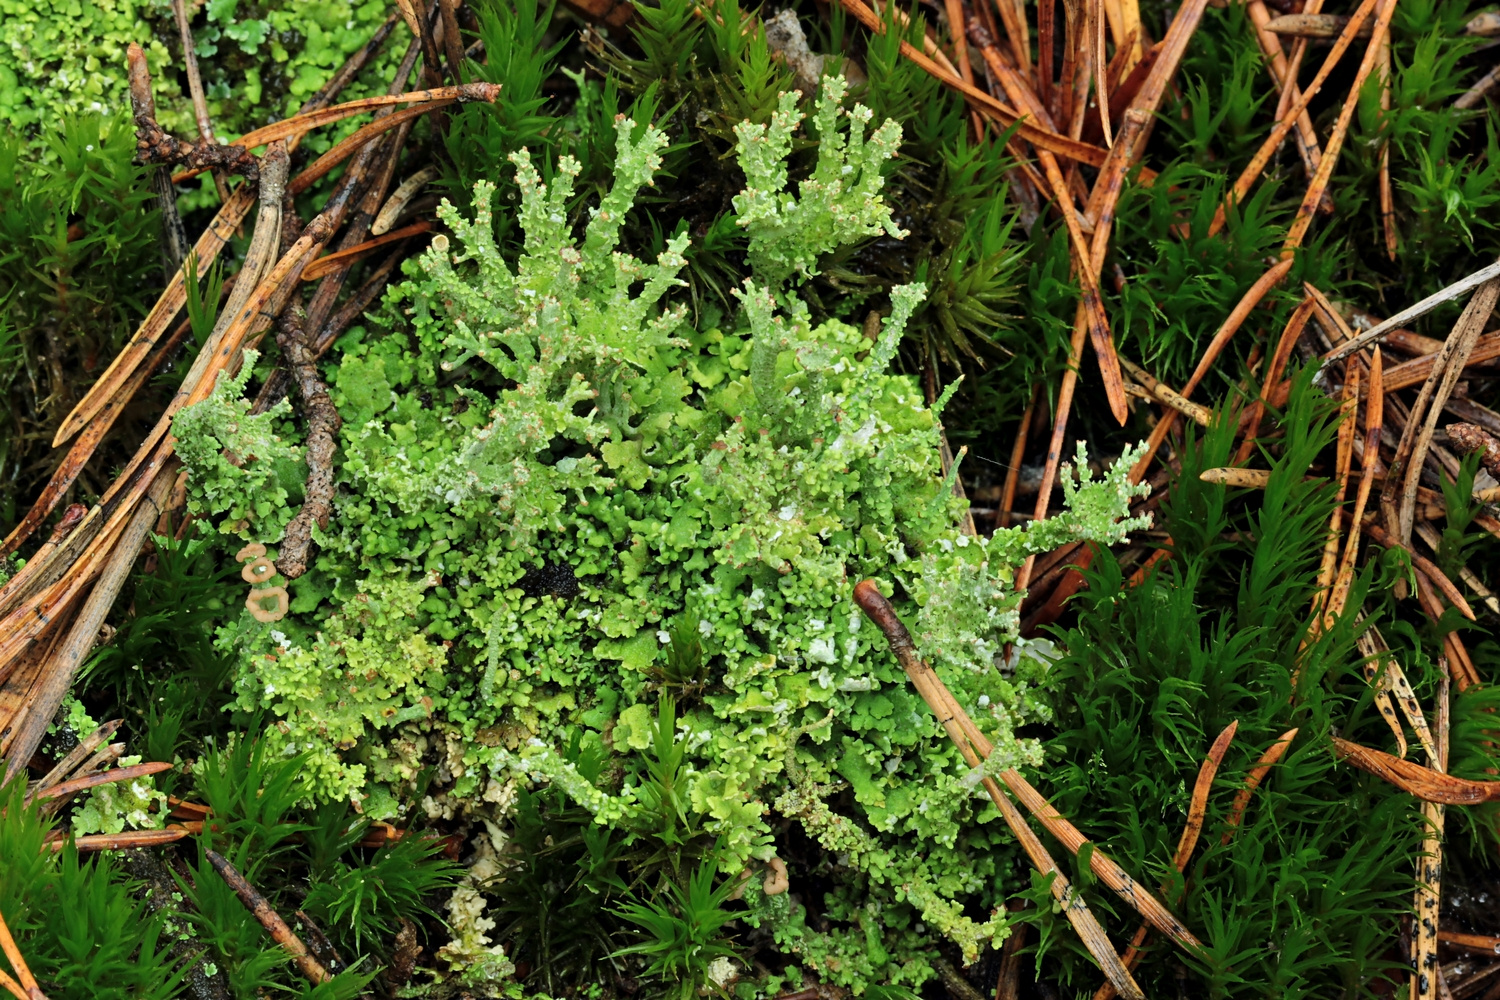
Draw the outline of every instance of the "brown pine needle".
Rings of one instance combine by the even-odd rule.
[[[1277,150],[1293,128],[1297,127],[1300,118],[1306,114],[1306,110],[1375,8],[1378,0],[1362,0],[1334,44],[1314,78],[1295,103],[1285,111],[1238,178],[1216,213],[1209,230],[1210,236],[1220,232],[1226,221],[1226,205],[1243,203],[1250,189],[1262,174]]]
[[[910,680],[932,709],[961,751],[974,767],[994,749],[932,670],[918,655],[908,633],[873,580],[866,580],[855,587],[854,600],[883,633]],[[1133,906],[1154,926],[1184,948],[1195,949],[1202,946],[1170,912],[1101,851],[1096,849],[1090,855],[1090,869],[1125,901]],[[1014,769],[1001,770],[998,777],[1051,834],[1076,855],[1089,841],[1057,809]]]
[[[185,266],[173,277],[131,339],[60,425],[51,444],[54,448],[59,447],[76,434],[98,413],[128,380],[134,369],[147,355],[186,301]],[[239,226],[255,201],[255,191],[251,185],[241,185],[221,208],[194,248],[199,274],[203,276]]]
[[[306,282],[315,281],[334,271],[346,268],[372,253],[381,246],[430,231],[435,227],[431,220],[422,220],[355,246],[322,256],[311,263],[302,271],[301,280]]]
[[[1254,449],[1254,444],[1259,432],[1260,422],[1267,404],[1275,393],[1292,352],[1315,306],[1314,300],[1310,297],[1303,300],[1292,314],[1283,330],[1267,370],[1260,394],[1246,410],[1244,438],[1235,456],[1236,464],[1247,462]]]
[[[0,913],[0,949],[10,963],[21,988],[24,992],[16,994],[28,1000],[46,1000],[45,996],[19,950],[3,915]],[[5,985],[13,993],[14,981]]]
[[[1247,776],[1244,785],[1236,795],[1227,818],[1227,827],[1221,838],[1221,845],[1228,845],[1240,823],[1254,793],[1271,769],[1285,753],[1298,733],[1298,729],[1294,728],[1285,733],[1262,754],[1254,767]]]
[[[1352,765],[1384,780],[1423,801],[1449,805],[1472,805],[1500,799],[1500,781],[1475,781],[1457,778],[1438,770],[1336,737],[1332,737],[1335,754]]]
[[[1214,741],[1200,767],[1191,796],[1188,814],[1173,861],[1174,868],[1180,873],[1184,872],[1201,834],[1206,813],[1208,796],[1218,769],[1237,730],[1238,723],[1236,719],[1228,725]],[[1123,958],[1126,967],[1133,970],[1143,955],[1142,949],[1149,935],[1149,925],[1143,922],[1138,928]],[[1094,995],[1094,1000],[1111,1000],[1116,994],[1112,984],[1107,982],[1100,986]],[[1161,888],[1163,895],[1168,891],[1164,883]]]
[[[1380,9],[1371,39],[1335,125],[1321,154],[1317,169],[1283,245],[1283,255],[1290,255],[1301,246],[1313,217],[1324,196],[1358,102],[1359,94],[1377,60],[1381,46],[1397,4],[1392,0]]]
[[[1022,114],[942,68],[933,60],[904,40],[900,45],[900,51],[905,57],[947,86],[963,95],[984,114],[1007,128],[1020,121],[1017,135],[1039,148],[1078,162],[1097,167],[1103,164],[1108,154],[1108,150],[1074,140],[1025,121]],[[885,22],[862,0],[839,0],[845,9],[874,34],[884,34]]]

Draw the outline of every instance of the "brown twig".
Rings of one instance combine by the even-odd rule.
[[[28,794],[33,794],[51,787],[64,780],[97,749],[111,739],[123,723],[123,718],[106,722],[84,738],[42,778],[33,785]]]
[[[55,713],[62,702],[82,661],[97,641],[100,627],[125,581],[146,537],[159,514],[176,472],[175,464],[167,464],[153,472],[148,490],[100,569],[97,581],[55,655],[50,655],[39,682],[29,696],[31,712],[16,732],[8,753],[7,779],[14,777],[37,750]],[[48,795],[71,783],[66,782],[43,794]]]
[[[72,845],[81,853],[105,850],[130,850],[160,846],[183,839],[190,835],[186,829],[170,829],[131,831],[114,834],[98,834],[71,838]],[[64,849],[69,841],[65,838],[49,842],[49,847],[56,852]]]
[[[167,762],[149,762],[91,774],[59,783],[47,788],[39,790],[29,797],[29,801],[40,802],[71,795],[107,784],[130,781],[172,769],[173,765]]]
[[[1498,64],[1455,100],[1452,106],[1458,110],[1471,110],[1478,107],[1485,98],[1500,85],[1500,64]]]
[[[286,924],[265,899],[222,855],[207,849],[206,856],[214,868],[271,936],[274,941],[290,954],[304,976],[316,985],[327,982],[333,978],[326,968],[312,956],[303,942]]]
[[[300,316],[296,310],[288,310],[279,317],[277,339],[300,397],[308,426],[307,453],[308,472],[303,504],[285,530],[276,567],[287,580],[297,579],[306,571],[314,523],[321,529],[327,529],[335,487],[332,462],[342,421],[319,374]]]
[[[317,280],[335,271],[348,268],[358,261],[371,254],[379,247],[431,231],[436,223],[430,220],[422,220],[376,238],[320,257],[305,268],[301,276],[303,281]]]
[[[1448,425],[1445,429],[1449,442],[1457,453],[1462,454],[1479,453],[1482,466],[1494,476],[1500,479],[1500,438],[1476,424],[1468,423],[1454,423]]]

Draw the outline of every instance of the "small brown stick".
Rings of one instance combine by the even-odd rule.
[[[1291,107],[1279,113],[1277,123],[1250,160],[1217,210],[1209,230],[1211,236],[1221,231],[1227,219],[1226,207],[1230,204],[1243,203],[1255,181],[1260,177],[1277,149],[1306,114],[1311,101],[1319,91],[1377,5],[1377,0],[1362,0],[1309,85]],[[1284,94],[1293,89],[1289,86],[1283,90]]]
[[[1290,259],[1282,259],[1257,280],[1239,301],[1206,349],[1192,376],[1181,392],[1184,398],[1189,397],[1217,359],[1219,354],[1265,295],[1285,277],[1294,262]],[[1133,468],[1131,473],[1133,481],[1139,481],[1175,424],[1177,417],[1176,412],[1169,412],[1159,419],[1146,443],[1146,449]]]
[[[418,104],[372,122],[340,142],[310,165],[287,185],[289,194],[294,195],[301,193],[358,149],[382,134],[422,115],[455,103],[452,98]]]
[[[1393,498],[1396,477],[1404,473],[1401,503],[1397,525],[1398,537],[1403,543],[1409,541],[1414,515],[1415,498],[1423,464],[1445,402],[1461,378],[1470,353],[1500,295],[1500,278],[1482,286],[1477,290],[1455,326],[1413,406],[1390,469],[1382,499],[1383,504],[1389,505]],[[1425,416],[1418,431],[1418,417]]]
[[[1500,64],[1498,64],[1465,92],[1455,99],[1453,107],[1458,110],[1471,110],[1478,107],[1490,93],[1500,86]]]
[[[1458,634],[1451,631],[1442,636],[1448,659],[1450,675],[1461,692],[1479,682],[1479,676]],[[1440,624],[1444,608],[1426,574],[1419,571],[1415,574],[1417,594],[1420,606],[1435,626]]]
[[[62,422],[52,441],[52,448],[58,448],[89,423],[117,394],[139,364],[143,361],[186,301],[186,271],[180,270],[172,278],[132,337],[106,370]],[[221,208],[192,250],[200,274],[212,263],[239,226],[255,201],[255,191],[248,184],[237,190]]]
[[[443,44],[451,78],[456,85],[464,83],[463,74],[464,52],[457,17],[457,10],[460,0],[438,0],[443,31]]]
[[[81,853],[104,850],[126,850],[160,846],[183,839],[190,835],[188,829],[171,829],[131,831],[114,834],[97,834],[72,838],[71,843]],[[47,842],[52,851],[61,851],[70,842],[66,837]]]
[[[995,7],[999,14],[1004,28],[1014,64],[1019,67],[1022,74],[1028,77],[1032,75],[1031,65],[1029,32],[1025,23],[1022,5],[1008,0],[994,0]],[[1047,54],[1038,58],[1045,58],[1049,73],[1051,68],[1051,55],[1049,49]],[[983,4],[988,0],[977,0],[977,4]]]
[[[1181,392],[1184,397],[1190,396],[1206,376],[1229,341],[1242,325],[1252,311],[1268,293],[1282,281],[1291,268],[1293,260],[1284,259],[1275,264],[1258,279],[1244,295],[1212,339],[1191,376]]]
[[[1437,935],[1438,941],[1466,950],[1482,954],[1500,955],[1500,937],[1487,936],[1440,930]]]
[[[371,254],[381,246],[431,231],[436,223],[430,220],[422,220],[374,239],[328,254],[313,261],[303,272],[301,277],[302,281],[313,281],[335,271],[347,268],[359,260]]]
[[[1414,999],[1435,996],[1439,971],[1437,952],[1440,915],[1440,905],[1444,808],[1441,804],[1424,801],[1422,808],[1424,836],[1416,865],[1417,887],[1414,901],[1415,923],[1413,940],[1410,996]],[[1440,756],[1430,762],[1432,769],[1439,773],[1446,773],[1447,765],[1446,752],[1448,729],[1447,683],[1441,685],[1438,710]],[[1446,669],[1442,673],[1446,682]]]
[[[1340,418],[1336,439],[1334,508],[1326,535],[1317,580],[1317,589],[1313,603],[1315,623],[1322,620],[1319,610],[1329,609],[1329,600],[1340,562],[1340,526],[1354,451],[1355,417],[1357,413],[1361,370],[1357,363],[1351,363],[1348,368],[1341,395]],[[1309,635],[1315,635],[1319,630],[1316,624]]]
[[[1038,32],[1037,79],[1037,91],[1054,115],[1059,115],[1061,110],[1058,102],[1062,88],[1054,88],[1055,81],[1054,72],[1056,17],[1056,0],[1043,0],[1038,4],[1037,25]],[[1003,7],[1006,0],[997,0],[997,6]]]
[[[439,176],[439,170],[431,165],[418,171],[401,183],[380,208],[370,228],[370,235],[379,236],[386,234],[399,219],[408,204],[422,187]]]
[[[1394,202],[1390,172],[1390,141],[1388,137],[1382,142],[1380,154],[1378,190],[1383,233],[1389,259],[1395,262],[1399,246],[1395,218]],[[1390,36],[1388,31],[1381,41],[1378,56],[1378,66],[1381,84],[1380,104],[1383,119],[1387,116],[1392,106],[1392,52]],[[1390,3],[1394,0],[1382,0]]]
[[[327,529],[335,488],[332,461],[342,421],[330,398],[327,387],[319,375],[298,310],[288,310],[279,317],[277,339],[302,402],[308,426],[307,451],[308,471],[304,502],[284,532],[276,567],[287,580],[297,579],[306,571],[313,525]]]
[[[27,992],[7,973],[0,969],[0,988],[4,989],[19,1000],[32,1000]]]
[[[180,36],[183,50],[183,63],[200,138],[205,144],[217,144],[207,107],[205,94],[198,66],[195,47],[185,0],[171,0]],[[229,199],[230,193],[222,175],[215,171],[214,180],[221,204]]]
[[[404,248],[392,252],[365,282],[323,326],[313,346],[315,357],[320,357],[327,352],[339,335],[370,307],[382,292],[399,262],[405,257]]]
[[[47,1000],[19,950],[2,913],[0,913],[0,949],[9,961],[24,992],[16,995],[20,996],[25,1000]],[[14,979],[5,986],[14,994]]]
[[[1384,780],[1423,801],[1449,805],[1474,805],[1500,798],[1500,781],[1475,781],[1456,778],[1441,771],[1336,737],[1332,737],[1335,753],[1341,759]]]
[[[1299,39],[1326,39],[1338,37],[1350,21],[1348,16],[1341,15],[1303,12],[1305,13],[1280,15],[1267,22],[1265,29],[1277,35]],[[1370,25],[1364,25],[1358,30],[1357,37],[1368,38],[1371,32]]]
[[[292,140],[311,130],[363,113],[395,104],[429,104],[433,102],[478,102],[493,103],[499,93],[499,84],[473,83],[459,86],[437,87],[391,95],[374,96],[305,112],[250,132],[223,149],[246,151],[266,145],[278,139]],[[187,179],[203,170],[198,169],[179,176],[179,180]]]
[[[1324,365],[1337,361],[1384,338],[1395,331],[1404,328],[1413,320],[1443,305],[1500,276],[1500,260],[1489,265],[1444,288],[1360,334],[1351,341],[1329,351],[1322,359]]]
[[[30,801],[41,802],[70,795],[106,784],[131,781],[172,769],[173,764],[166,762],[148,762],[91,774],[59,783],[48,788],[39,790],[29,797]]]
[[[1459,578],[1477,595],[1493,614],[1500,616],[1500,600],[1466,564],[1459,567]],[[1435,554],[1441,550],[1442,540],[1437,530],[1430,521],[1419,519],[1415,525],[1414,532]]]
[[[1500,480],[1500,438],[1476,424],[1461,422],[1447,425],[1445,429],[1449,442],[1457,453],[1466,454],[1479,453],[1482,466]]]
[[[1191,796],[1188,814],[1173,861],[1174,868],[1180,873],[1184,872],[1199,839],[1205,819],[1208,796],[1218,769],[1237,730],[1238,723],[1236,719],[1228,725],[1214,741],[1200,767]],[[1132,971],[1144,955],[1142,949],[1149,935],[1149,925],[1143,922],[1138,928],[1122,960]],[[1112,984],[1104,983],[1095,991],[1094,1000],[1111,1000],[1116,994]],[[1168,888],[1164,883],[1160,889],[1164,896]]]
[[[208,849],[206,856],[214,868],[271,936],[273,940],[289,953],[305,977],[315,984],[327,983],[332,978],[327,969],[312,956],[305,945],[274,910],[269,903],[222,855]]]
[[[1318,167],[1283,245],[1283,254],[1288,255],[1301,246],[1314,214],[1319,209],[1352,119],[1363,84],[1374,67],[1396,7],[1396,0],[1388,0],[1380,8],[1370,41],[1336,123],[1321,154]]]
[[[170,172],[163,166],[151,171],[151,184],[162,216],[163,238],[161,249],[164,275],[170,280],[171,275],[181,268],[188,251],[187,237],[178,211]],[[155,115],[154,99],[145,54],[138,44],[131,42],[127,50],[129,93],[133,115],[139,128],[142,121],[154,123]]]
[[[1050,888],[1053,896],[1063,905],[1067,917],[1094,958],[1124,996],[1144,999],[1144,994],[1123,965],[1108,938],[1079,893],[1073,892],[1067,879],[1053,861],[1016,806],[992,777],[984,776],[982,783],[1035,867],[1045,875],[1051,874]],[[855,599],[863,611],[880,628],[911,681],[938,717],[938,721],[970,767],[978,767],[982,761],[946,701],[937,690],[939,683],[917,654],[909,634],[873,581],[866,580],[855,587]]]
[[[1364,446],[1361,452],[1361,476],[1349,532],[1324,621],[1324,628],[1332,627],[1333,619],[1342,613],[1352,581],[1363,517],[1379,464],[1379,444],[1383,428],[1384,390],[1382,352],[1377,348],[1374,354],[1370,372],[1370,390],[1366,406]],[[1357,404],[1358,394],[1358,367],[1354,367],[1354,376],[1345,383],[1352,386],[1351,393]],[[1353,413],[1349,418],[1352,425]],[[1337,539],[1335,526],[1335,544]]]
[[[1010,526],[1015,497],[1019,482],[1022,464],[1024,459],[1026,444],[1040,392],[1040,386],[1034,384],[1026,407],[1023,412],[1011,451],[1002,493],[998,518],[998,527],[1006,529]]]
[[[1025,947],[1028,925],[1021,923],[1013,926],[1010,934],[1002,947],[1001,963],[996,985],[995,1000],[1018,1000],[1020,972],[1022,963],[1021,950]]]
[[[1393,390],[1421,384],[1431,377],[1435,366],[1442,354],[1442,341],[1437,351],[1419,356],[1392,367],[1387,373],[1387,387]],[[1500,332],[1482,335],[1476,340],[1465,365],[1465,369],[1482,366],[1487,368],[1495,358],[1500,358]],[[1445,408],[1449,407],[1454,401],[1452,396],[1445,402]]]
[[[33,794],[46,789],[64,780],[92,753],[111,739],[123,723],[123,718],[104,723],[82,740],[42,778],[31,787],[28,794]]]
[[[1254,793],[1271,769],[1283,756],[1298,733],[1298,729],[1294,728],[1281,735],[1258,759],[1256,765],[1246,777],[1244,786],[1240,789],[1232,803],[1226,822],[1226,829],[1221,838],[1221,846],[1228,845],[1239,825]]]

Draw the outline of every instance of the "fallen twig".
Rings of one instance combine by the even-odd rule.
[[[206,856],[214,868],[271,936],[273,940],[289,953],[305,977],[315,984],[327,983],[332,977],[326,968],[311,955],[306,946],[286,924],[265,899],[223,856],[212,850],[206,850]]]

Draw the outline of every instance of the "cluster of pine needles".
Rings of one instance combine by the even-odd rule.
[[[370,825],[343,806],[299,807],[295,760],[266,759],[253,720],[225,711],[230,664],[211,627],[240,591],[186,516],[169,422],[256,344],[280,358],[256,408],[291,394],[314,442],[338,427],[318,366],[438,225],[435,191],[459,203],[500,165],[511,151],[561,153],[562,115],[578,110],[579,201],[608,186],[615,114],[658,123],[671,137],[647,224],[624,227],[632,252],[657,253],[674,230],[691,234],[689,293],[695,311],[725,310],[744,259],[727,210],[741,183],[730,158],[736,121],[767,122],[781,92],[843,72],[878,119],[896,118],[907,136],[888,188],[907,241],[877,239],[823,265],[807,292],[815,312],[856,321],[880,312],[893,285],[919,279],[931,290],[900,357],[933,398],[959,374],[966,382],[944,418],[978,532],[1058,512],[1059,461],[1082,439],[1101,455],[1147,440],[1132,474],[1156,523],[1119,552],[1072,545],[1016,566],[1024,635],[1052,639],[1058,718],[1041,728],[1047,765],[989,788],[1002,812],[1014,793],[1032,813],[1005,814],[1035,868],[1002,951],[969,967],[937,955],[930,996],[1500,997],[1500,921],[1484,903],[1497,891],[1496,645],[1500,414],[1495,411],[1500,179],[1493,44],[1500,16],[1437,0],[1239,2],[945,0],[912,7],[862,0],[748,12],[732,0],[578,0],[561,12],[524,0],[401,0],[385,25],[297,114],[221,146],[206,119],[194,141],[157,127],[143,55],[131,50],[132,114],[60,123],[43,165],[0,141],[0,382],[13,402],[0,445],[7,581],[0,589],[0,947],[0,987],[17,997],[398,996],[434,939],[465,839],[455,831]],[[771,976],[786,964],[771,941],[744,932],[708,867],[676,868],[702,830],[674,828],[631,855],[552,789],[523,793],[495,913],[521,989],[562,995],[699,994],[718,956]],[[80,792],[150,775],[171,798],[165,829],[71,836],[63,823]],[[889,617],[883,622],[914,683],[975,764],[987,751]],[[681,761],[664,713],[651,769],[665,827],[675,822]],[[309,457],[300,558],[331,501],[330,447]],[[407,47],[385,97],[335,103],[386,44]],[[212,171],[224,201],[212,218],[178,218],[172,184]],[[302,136],[360,114],[371,120],[315,160],[297,153]],[[673,868],[667,897],[626,906],[633,871]],[[53,725],[70,692],[109,723],[90,733]],[[583,77],[603,80],[602,101],[574,110]],[[514,243],[514,219],[499,214],[496,238]],[[840,995],[813,985],[786,1000]]]

